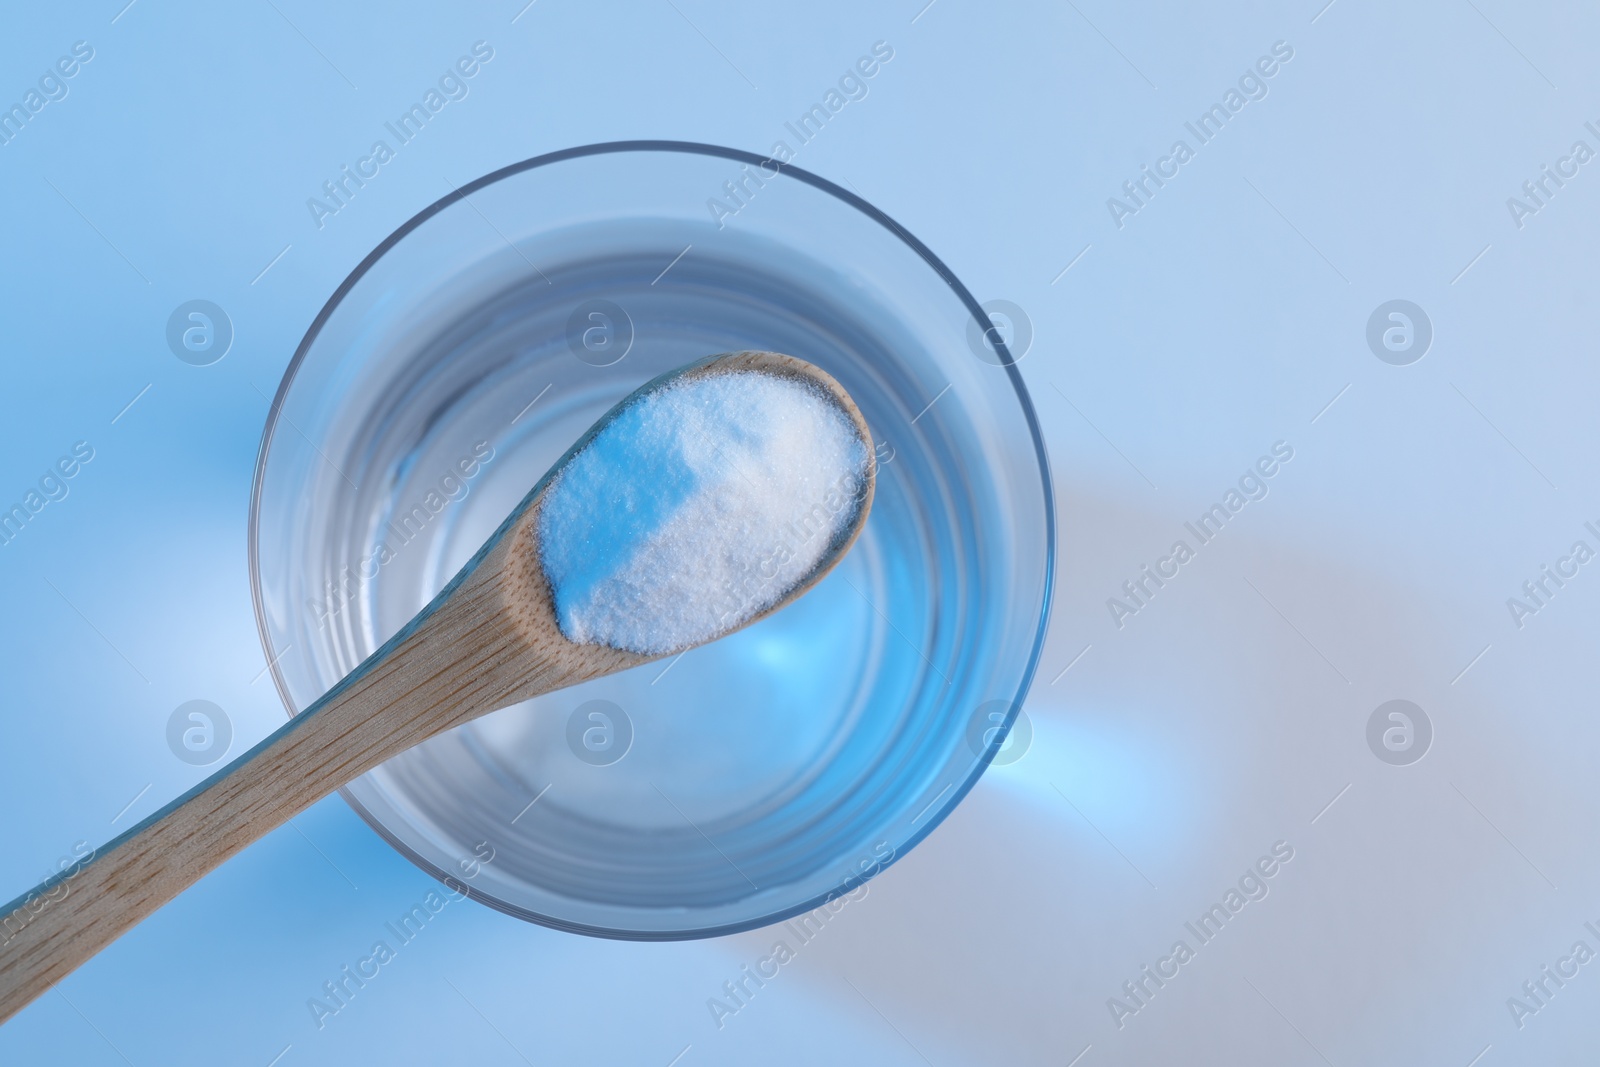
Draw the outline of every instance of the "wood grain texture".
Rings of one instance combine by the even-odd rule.
[[[830,376],[803,361],[775,353],[741,352],[711,358],[648,383],[602,418],[547,474],[459,575],[415,619],[312,706],[225,768],[131,829],[4,908],[0,923],[0,1021],[7,1019],[117,937],[240,850],[339,787],[425,739],[491,711],[660,658],[593,644],[575,644],[562,635],[538,548],[538,517],[544,490],[566,462],[635,397],[677,378],[751,370],[801,379],[828,391],[850,418],[871,452],[871,435],[855,403]],[[875,486],[875,465],[869,461],[853,521],[812,574],[773,605],[739,624],[751,624],[804,594],[841,559],[865,525]]]

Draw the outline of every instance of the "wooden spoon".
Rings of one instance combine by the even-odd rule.
[[[848,417],[871,456],[871,433],[853,400],[831,376],[800,359],[769,352],[739,352],[710,358],[655,379],[618,404],[562,457],[451,582],[407,625],[311,706],[229,765],[75,865],[47,880],[0,910],[0,1021],[7,1019],[113,940],[237,852],[329,793],[412,746],[471,719],[531,698],[662,658],[595,644],[575,644],[562,634],[541,560],[538,520],[545,490],[571,458],[632,401],[671,382],[715,374],[752,371],[802,380],[822,388]],[[800,597],[836,565],[864,527],[875,487],[875,464],[868,460],[853,522],[811,573],[775,603],[732,629],[752,624]]]

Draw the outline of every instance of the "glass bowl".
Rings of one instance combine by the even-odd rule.
[[[316,317],[284,375],[264,430],[250,509],[250,569],[258,624],[274,680],[291,715],[313,702],[404,624],[443,587],[543,473],[600,414],[647,379],[708,354],[749,348],[785,352],[823,367],[850,391],[872,427],[879,466],[877,497],[863,536],[838,568],[796,604],[750,628],[681,656],[504,709],[432,739],[352,782],[342,794],[372,827],[417,865],[487,904],[531,921],[594,935],[648,940],[709,936],[776,922],[854,890],[929,833],[977,781],[1019,709],[1041,649],[1052,580],[1054,528],[1047,460],[1031,404],[1009,352],[971,295],[926,247],[870,204],[811,173],[733,149],[674,142],[620,142],[566,150],[515,164],[476,180],[417,214],[363,260]]]

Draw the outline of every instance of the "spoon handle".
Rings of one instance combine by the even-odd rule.
[[[237,852],[347,782],[427,738],[481,714],[581,680],[584,672],[571,669],[507,617],[500,569],[491,550],[483,566],[469,567],[421,615],[318,701],[233,762],[95,852],[0,909],[0,1021],[4,1021],[109,943]]]

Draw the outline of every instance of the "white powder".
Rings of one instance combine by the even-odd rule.
[[[812,573],[836,537],[854,524],[867,469],[868,447],[831,395],[803,381],[756,371],[731,371],[676,381],[634,400],[570,460],[545,491],[539,526],[543,566],[552,587],[560,626],[567,639],[656,655],[680,651],[722,635],[778,601]]]

